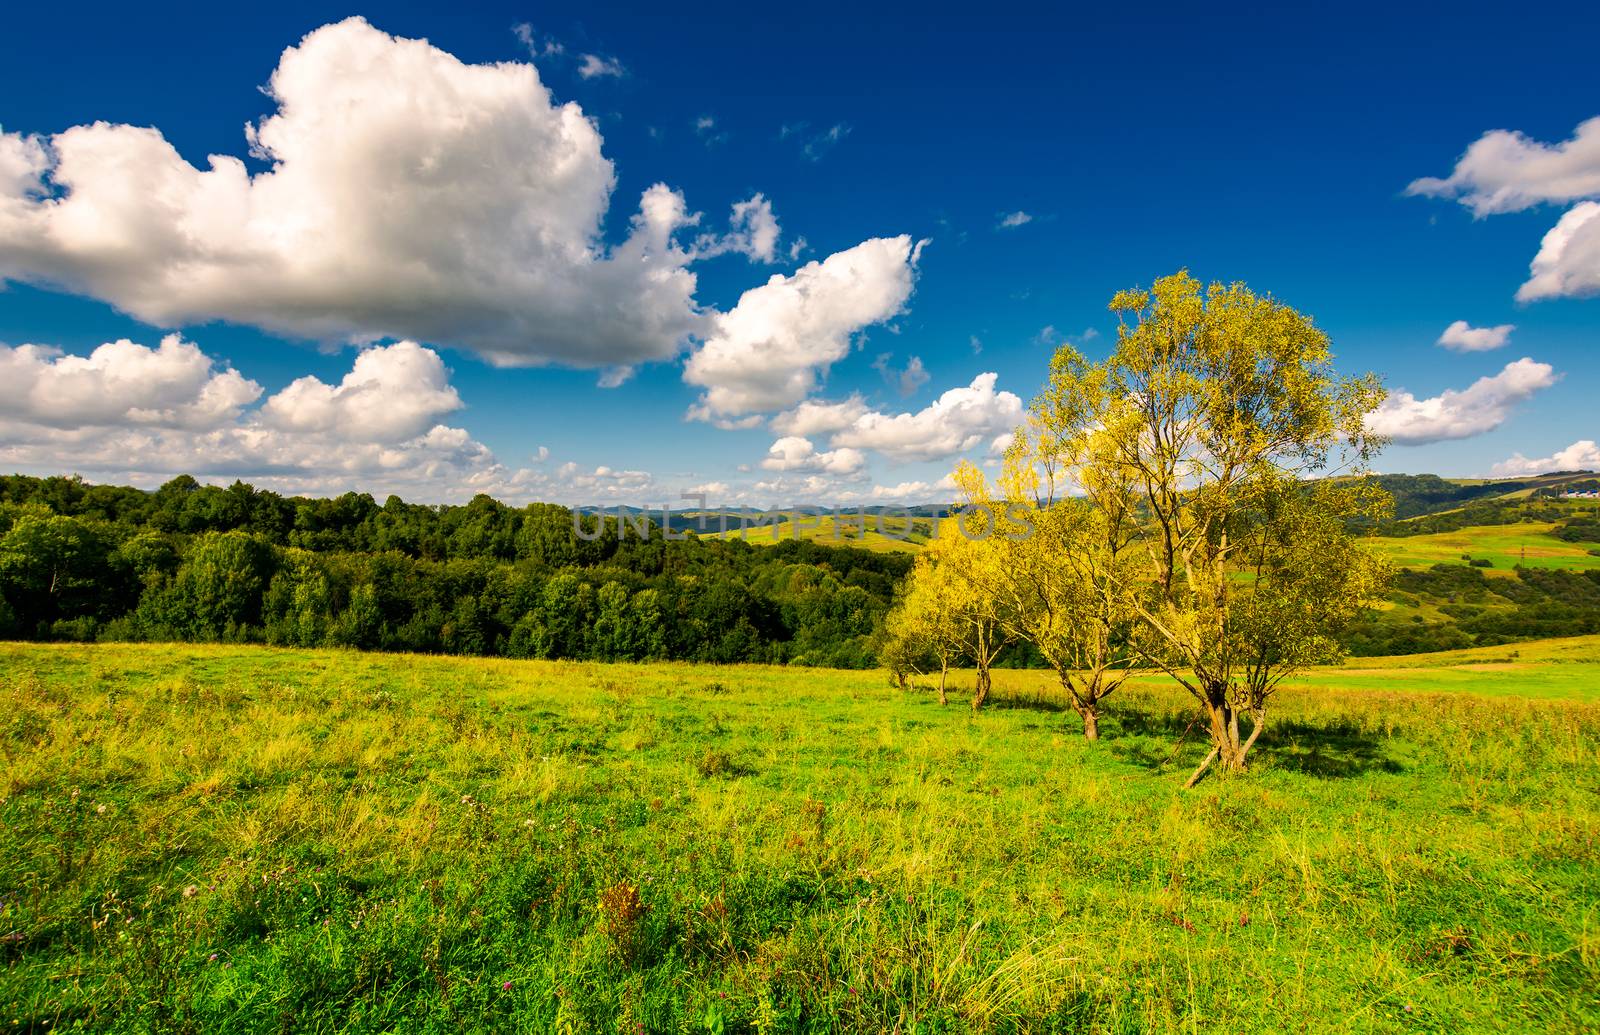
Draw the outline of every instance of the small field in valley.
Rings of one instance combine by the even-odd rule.
[[[765,524],[741,526],[739,516],[723,517],[713,516],[706,520],[704,532],[691,523],[690,528],[709,538],[742,539],[756,545],[768,545],[795,539],[830,546],[852,546],[877,552],[915,552],[928,542],[934,531],[934,519],[852,514],[825,514],[798,519],[779,520],[773,515],[764,515]]]
[[[1283,691],[1248,776],[1179,789],[1204,747],[1185,697],[1162,679],[1143,679],[1111,699],[1100,744],[1085,743],[1042,672],[1001,671],[995,703],[975,718],[960,700],[891,689],[882,673],[775,668],[525,662],[187,645],[0,645],[6,780],[0,807],[0,1021],[14,1031],[901,1031],[1582,1031],[1600,1024],[1600,637],[1405,658],[1314,672]]]
[[[1492,566],[1486,572],[1510,576],[1518,565],[1531,568],[1579,570],[1600,569],[1600,555],[1591,554],[1592,545],[1564,541],[1549,534],[1556,524],[1549,522],[1523,522],[1515,524],[1464,528],[1454,531],[1399,538],[1365,538],[1362,543],[1400,568],[1423,568],[1438,564],[1462,564],[1469,559],[1489,561]]]

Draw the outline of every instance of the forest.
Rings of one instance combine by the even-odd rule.
[[[18,475],[0,479],[0,635],[21,639],[240,642],[516,657],[780,663],[858,668],[876,663],[871,639],[911,558],[795,540],[764,548],[736,540],[667,540],[658,525],[620,537],[616,521],[581,514],[585,535],[576,535],[572,510],[544,503],[514,509],[483,495],[462,506],[428,506],[352,493],[333,498],[285,497],[238,482],[222,489],[179,476],[155,491]]]

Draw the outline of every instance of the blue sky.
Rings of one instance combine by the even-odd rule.
[[[292,489],[460,499],[482,489],[511,499],[667,501],[708,485],[714,503],[940,498],[940,480],[959,457],[979,459],[1038,387],[1054,342],[1069,337],[1099,355],[1114,333],[1104,305],[1113,293],[1182,267],[1205,279],[1245,280],[1311,314],[1331,336],[1342,369],[1377,371],[1398,397],[1381,469],[1456,475],[1600,465],[1590,402],[1600,384],[1600,252],[1585,213],[1600,198],[1600,110],[1594,7],[1451,8],[1448,14],[1344,6],[1333,12],[856,6],[752,14],[748,5],[469,5],[75,10],[71,26],[43,4],[11,12],[0,44],[0,127],[13,143],[10,183],[0,148],[0,335],[13,386],[0,385],[0,467],[156,485],[178,468]],[[1552,256],[1554,287],[1518,302],[1541,244],[1568,212],[1576,243]],[[236,192],[218,196],[182,171],[207,169],[207,155],[241,160]],[[154,129],[176,154],[120,129],[74,146],[55,135],[101,122]],[[783,277],[806,298],[792,314],[741,294]],[[328,25],[292,68],[299,88],[265,89],[286,49]],[[465,90],[466,67],[498,62],[532,64],[538,81],[512,70]],[[1458,168],[1469,145],[1498,129],[1522,134],[1523,150],[1490,147]],[[280,148],[251,152],[243,128],[279,116]],[[69,362],[123,338],[150,351],[171,331],[183,340],[162,352],[103,352],[89,363]],[[662,184],[659,234],[635,233],[645,193]],[[276,165],[295,165],[295,187],[268,192],[247,184]],[[1497,348],[1442,348],[1446,327],[1514,328],[1460,339]],[[821,422],[784,420],[803,403],[851,402]],[[799,271],[842,254],[843,281]],[[317,108],[342,90],[360,101],[335,116]],[[569,103],[593,124],[552,130]],[[535,255],[505,284],[490,269]],[[737,224],[731,206],[757,199],[763,208]],[[1408,193],[1425,176],[1451,184]]]

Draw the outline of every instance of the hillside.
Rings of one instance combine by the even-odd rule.
[[[709,531],[702,534],[708,539],[741,539],[754,545],[773,545],[782,541],[798,539],[830,546],[849,546],[875,551],[915,553],[927,542],[938,519],[934,517],[916,518],[875,515],[828,515],[783,519],[790,512],[773,510],[760,516],[765,523],[758,526],[753,518],[743,527],[738,515],[727,516],[727,529],[722,531],[715,517],[708,521]]]
[[[1250,776],[1177,793],[1205,738],[1188,735],[1193,703],[1163,679],[1130,685],[1109,701],[1102,744],[1085,743],[1043,672],[999,672],[995,706],[975,718],[926,691],[891,691],[882,674],[751,666],[597,665],[218,646],[0,645],[9,787],[0,801],[0,885],[5,891],[0,997],[16,1030],[755,1031],[1284,1030],[1286,1017],[1309,1030],[1591,1030],[1600,1025],[1593,883],[1600,775],[1600,646],[1594,638],[1315,671],[1283,690]]]

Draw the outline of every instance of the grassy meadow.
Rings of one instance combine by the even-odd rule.
[[[1426,568],[1438,563],[1459,564],[1466,558],[1491,561],[1492,566],[1485,573],[1511,576],[1518,565],[1533,568],[1588,570],[1600,568],[1600,556],[1591,553],[1592,545],[1567,542],[1549,534],[1556,526],[1551,522],[1523,522],[1509,525],[1471,526],[1453,531],[1399,538],[1368,537],[1362,543],[1400,568]]]
[[[528,662],[225,646],[0,644],[6,784],[0,802],[0,1031],[371,1031],[375,1032],[1582,1031],[1600,1028],[1600,637],[1359,663],[1310,673],[1283,690],[1248,775],[1179,789],[1204,749],[1185,698],[1161,679],[1143,678],[1111,698],[1100,744],[1085,743],[1042,672],[1000,671],[994,705],[975,717],[957,698],[943,708],[929,689],[893,690],[882,673],[778,668]]]
[[[707,530],[697,533],[713,539],[743,539],[755,545],[768,545],[795,539],[831,546],[851,546],[876,552],[917,552],[933,535],[934,519],[851,514],[823,514],[796,520],[772,520],[770,524],[741,528],[737,516],[726,518],[727,529],[721,531],[717,515],[706,520]]]

